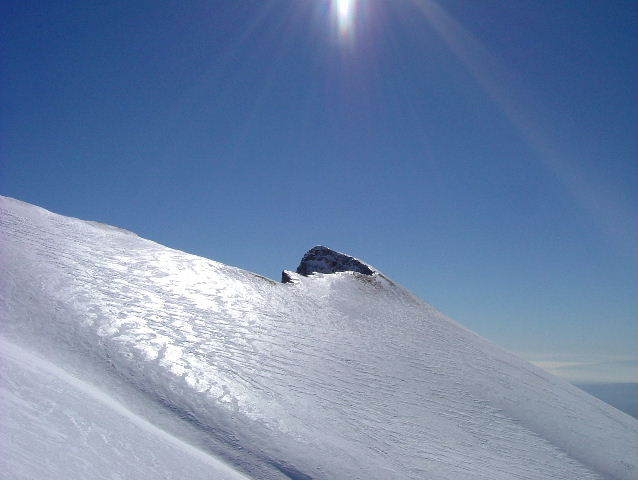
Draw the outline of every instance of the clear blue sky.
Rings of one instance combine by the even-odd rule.
[[[367,260],[455,319],[493,341],[572,378],[590,381],[627,379],[636,373],[636,206],[638,202],[638,108],[635,95],[638,52],[636,1],[480,0],[351,0],[350,6],[326,0],[63,1],[4,1],[2,5],[1,152],[1,192],[63,214],[121,226],[160,243],[279,279],[281,268],[294,268],[305,250],[320,243]],[[337,9],[351,9],[351,18],[336,18]]]

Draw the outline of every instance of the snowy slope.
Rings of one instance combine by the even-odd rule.
[[[93,385],[85,383],[52,364],[10,343],[0,341],[0,396],[4,413],[2,428],[3,446],[0,461],[0,475],[15,479],[67,479],[72,478],[83,479],[106,478],[118,479],[139,478],[170,478],[240,480],[247,478],[210,455],[169,434],[140,417]]]
[[[7,453],[0,461],[0,478],[211,478],[296,479],[633,479],[637,475],[638,421],[501,349],[455,323],[360,261],[360,270],[304,275],[288,272],[288,283],[277,283],[246,271],[170,249],[116,228],[60,216],[16,200],[0,197],[0,244],[2,248],[0,286],[0,402],[8,407],[0,416],[0,448]],[[325,256],[312,259],[322,268],[331,263]]]

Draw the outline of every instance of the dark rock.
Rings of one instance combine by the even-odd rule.
[[[372,268],[359,260],[353,257],[332,250],[324,246],[316,246],[307,252],[302,259],[296,271],[299,274],[306,276],[315,273],[331,273],[349,271],[356,272],[367,275],[372,275],[375,273]]]
[[[294,283],[293,277],[292,276],[292,272],[291,272],[287,270],[283,270],[282,273],[282,278],[281,282],[284,283]]]

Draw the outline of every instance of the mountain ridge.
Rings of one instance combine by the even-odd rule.
[[[636,420],[497,347],[449,319],[384,276],[349,272],[295,274],[294,283],[280,284],[235,267],[174,250],[136,236],[61,216],[2,197],[0,201],[0,237],[4,248],[0,286],[1,338],[47,358],[59,368],[76,375],[185,441],[219,457],[245,475],[262,479],[394,478],[442,480],[528,478],[630,479],[635,473]],[[21,456],[10,466],[13,471],[35,469]],[[5,385],[19,390],[19,383]]]

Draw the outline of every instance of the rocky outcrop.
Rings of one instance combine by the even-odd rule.
[[[282,273],[281,283],[296,283],[298,282],[297,275],[297,274],[288,270],[283,270]]]
[[[373,275],[374,271],[371,267],[357,259],[348,255],[332,250],[324,246],[316,246],[307,252],[303,257],[296,271],[298,274],[306,276],[316,273],[332,274],[330,273],[349,271],[360,273],[366,275]]]

